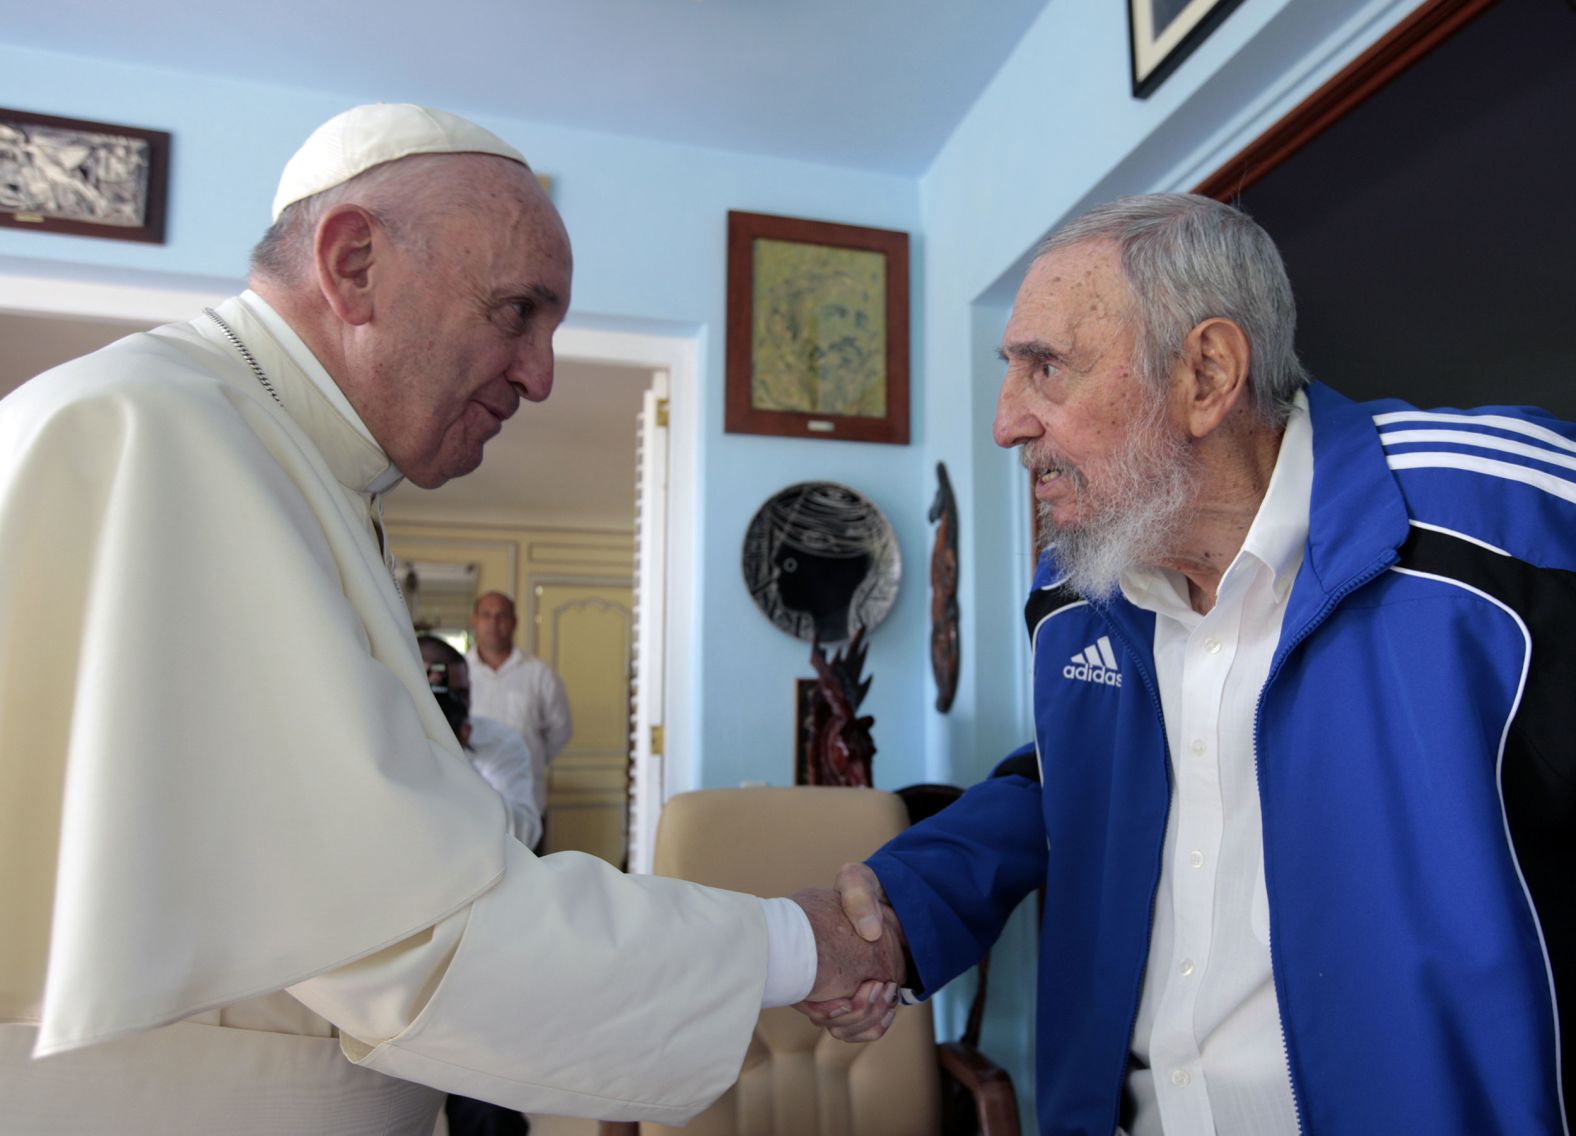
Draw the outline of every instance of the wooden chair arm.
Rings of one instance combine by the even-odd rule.
[[[973,1047],[960,1042],[945,1042],[937,1045],[938,1059],[945,1078],[950,1078],[969,1094],[974,1103],[980,1136],[1019,1136],[1020,1130],[1016,1096],[1009,1074]]]

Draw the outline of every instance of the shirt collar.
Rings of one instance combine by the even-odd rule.
[[[1276,597],[1282,597],[1289,589],[1303,558],[1308,536],[1313,472],[1312,432],[1306,394],[1299,390],[1287,422],[1275,468],[1263,502],[1245,539],[1241,554],[1254,555],[1272,571]]]
[[[267,330],[294,364],[307,376],[334,408],[359,435],[382,452],[382,448],[332,377],[290,325],[259,295],[250,289],[241,292],[240,298]],[[374,495],[386,492],[402,481],[403,475],[391,462],[385,471],[372,481],[366,491]]]
[[[1313,473],[1312,431],[1306,394],[1298,390],[1285,427],[1271,479],[1242,546],[1222,580],[1246,570],[1245,558],[1251,558],[1270,570],[1275,599],[1284,601],[1302,561],[1308,537]],[[1155,567],[1138,567],[1123,572],[1120,582],[1121,592],[1132,604],[1146,610],[1182,617],[1193,616],[1185,576],[1173,570]]]

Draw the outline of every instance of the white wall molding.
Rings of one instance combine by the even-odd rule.
[[[232,294],[218,286],[211,289],[176,287],[154,282],[155,274],[148,274],[149,282],[45,276],[12,267],[0,257],[0,310],[41,316],[110,321],[141,322],[157,324],[187,320]]]

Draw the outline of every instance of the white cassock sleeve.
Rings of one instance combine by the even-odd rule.
[[[462,912],[391,948],[290,987],[290,994],[340,1027],[342,1049],[352,1061],[380,1072],[521,1109],[552,1114],[683,1123],[733,1083],[760,1000],[765,929],[756,899],[667,879],[625,876],[592,856],[566,852],[539,860],[511,841],[503,880]],[[673,908],[682,908],[686,951],[666,951],[641,936],[641,929],[671,923]],[[694,957],[697,942],[715,956],[710,962]],[[653,969],[653,955],[668,959]]]

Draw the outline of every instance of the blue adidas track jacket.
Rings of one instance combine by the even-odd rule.
[[[1315,458],[1309,540],[1254,725],[1274,977],[1298,1119],[1304,1133],[1532,1134],[1565,1132],[1570,1033],[1561,1005],[1576,997],[1576,891],[1571,885],[1576,807],[1576,427],[1522,408],[1424,412],[1397,401],[1357,404],[1317,384],[1309,389]],[[1055,585],[1055,565],[1044,557],[1029,604],[1036,739],[946,810],[901,836],[870,859],[905,927],[919,985],[932,991],[980,958],[1023,897],[1045,887],[1038,976],[1037,1103],[1042,1133],[1109,1135],[1116,1126],[1146,958],[1170,795],[1168,755],[1152,661],[1153,617],[1120,598],[1098,607]],[[1121,682],[1069,679],[1067,667],[1106,665],[1108,655]]]

